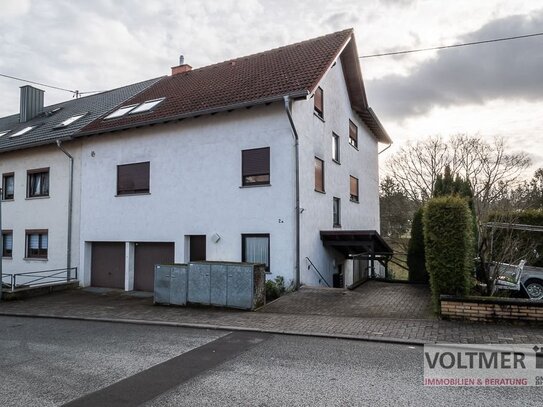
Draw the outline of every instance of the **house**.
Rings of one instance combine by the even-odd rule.
[[[333,34],[196,69],[181,60],[170,75],[159,79],[76,130],[70,136],[76,154],[77,168],[74,199],[78,260],[79,279],[82,285],[149,291],[153,289],[153,266],[157,263],[200,261],[243,261],[266,263],[270,278],[282,275],[288,284],[332,285],[333,275],[342,274],[349,285],[359,279],[378,255],[390,250],[379,236],[378,173],[378,144],[392,142],[369,105],[365,94],[353,30],[345,30]],[[22,209],[16,216],[21,231],[25,228]],[[66,220],[66,206],[58,208],[59,216]]]
[[[73,135],[79,130],[129,98],[156,82],[158,78],[98,94],[44,107],[44,91],[29,86],[21,86],[20,113],[0,118],[0,173],[2,177],[2,262],[4,274],[12,274],[64,269],[79,266],[79,253],[81,140],[73,140]],[[2,281],[9,283],[7,275]],[[23,283],[31,278],[19,279]]]

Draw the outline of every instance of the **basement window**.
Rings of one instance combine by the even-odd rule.
[[[118,109],[106,116],[105,119],[109,119],[116,118],[123,116],[129,112],[137,106],[138,106],[138,104],[134,104],[134,105],[125,106]]]
[[[0,137],[1,137],[10,132],[10,130],[6,130],[4,131],[0,131]]]
[[[152,100],[146,101],[144,102],[134,109],[129,112],[129,114],[135,114],[149,111],[162,102],[165,98],[161,98],[159,99]]]
[[[34,126],[28,126],[9,136],[10,138],[20,136],[29,132],[36,127]]]
[[[69,118],[60,123],[53,128],[55,129],[64,128],[85,116],[88,113],[84,113],[82,114],[76,115]]]

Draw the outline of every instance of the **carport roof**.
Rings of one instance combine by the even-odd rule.
[[[393,250],[375,230],[335,230],[331,231],[321,231],[320,235],[324,245],[334,248],[342,253],[347,257],[351,257],[362,254],[378,256],[389,256],[393,254]]]

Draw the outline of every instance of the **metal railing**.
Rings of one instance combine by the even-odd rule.
[[[76,281],[78,280],[78,271],[76,266],[72,268],[57,269],[13,274],[2,274],[2,290],[12,292],[32,288],[59,284],[60,283]]]
[[[331,287],[330,285],[322,275],[316,267],[308,257],[305,257],[305,258],[310,264],[311,265],[307,268],[310,269],[311,269],[312,266],[314,270],[317,273],[320,278],[319,283],[320,283],[321,279],[325,283],[327,287]]]

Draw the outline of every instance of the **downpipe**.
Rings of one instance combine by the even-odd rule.
[[[292,129],[295,141],[295,202],[295,210],[296,214],[295,218],[296,228],[296,259],[295,282],[295,289],[297,290],[300,286],[300,191],[299,156],[299,138],[292,116],[290,108],[291,100],[289,96],[284,96],[284,105],[287,116]]]
[[[61,140],[56,140],[56,144],[59,149],[68,157],[69,161],[69,183],[68,206],[67,241],[67,257],[66,261],[67,265],[67,282],[71,281],[71,271],[72,239],[72,223],[73,201],[73,189],[74,167],[74,161],[73,156],[68,153],[62,145]]]

